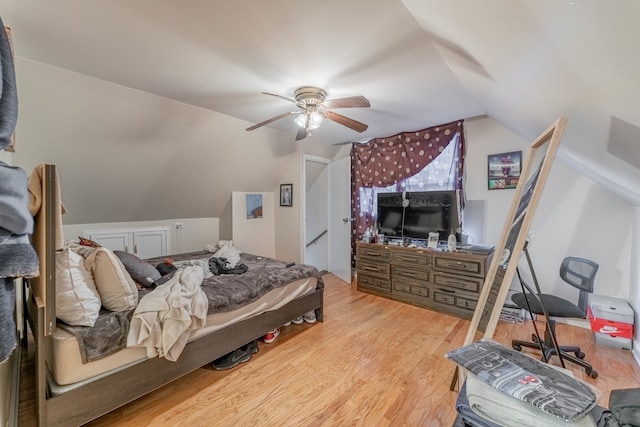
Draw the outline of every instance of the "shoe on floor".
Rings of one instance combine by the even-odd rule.
[[[270,344],[270,343],[274,342],[279,335],[280,334],[280,330],[281,329],[277,328],[275,330],[268,332],[264,335],[263,339],[266,344]]]
[[[286,322],[286,323],[282,325],[284,327],[289,326],[293,323],[290,321]]]
[[[302,316],[304,322],[311,324],[316,323],[317,320],[316,315],[314,310],[311,311],[307,313]]]
[[[301,316],[292,320],[292,323],[298,325],[302,324],[304,321],[302,316]]]
[[[212,365],[214,369],[219,370],[227,370],[232,368],[251,359],[253,353],[257,352],[257,342],[253,340],[253,342],[246,344],[239,348],[213,361]]]

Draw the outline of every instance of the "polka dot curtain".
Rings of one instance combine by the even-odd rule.
[[[462,193],[464,157],[464,137],[463,120],[412,132],[405,132],[385,138],[377,138],[362,144],[354,143],[351,150],[351,214],[354,219],[352,223],[352,248],[355,248],[355,241],[365,232],[367,228],[374,225],[370,208],[374,205],[375,200],[361,200],[361,194],[367,194],[375,198],[375,192],[361,191],[362,188],[372,188],[387,187],[407,179],[419,173],[443,152],[450,143],[457,143],[457,168],[455,180],[455,189]]]

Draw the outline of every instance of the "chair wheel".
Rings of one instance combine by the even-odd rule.
[[[585,357],[585,353],[584,353],[580,351],[576,352],[575,351],[575,356],[579,359],[584,359]]]
[[[586,369],[585,371],[587,375],[588,375],[592,378],[595,379],[599,376],[598,375],[597,371],[593,370]]]
[[[522,347],[518,344],[514,344],[513,343],[512,348],[517,351],[521,351]]]

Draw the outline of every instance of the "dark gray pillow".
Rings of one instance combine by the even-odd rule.
[[[125,268],[134,281],[148,288],[154,287],[155,281],[161,278],[160,272],[152,265],[132,254],[124,251],[116,250],[113,253],[118,257],[125,267]]]

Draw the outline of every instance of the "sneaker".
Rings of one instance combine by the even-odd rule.
[[[302,316],[304,322],[311,324],[316,323],[317,320],[316,315],[314,310],[311,311],[307,313]]]
[[[263,339],[265,343],[269,344],[275,341],[277,337],[278,337],[280,333],[280,329],[276,328],[275,330],[268,332],[264,335]]]
[[[293,323],[290,321],[286,322],[286,323],[282,325],[284,327],[289,326]]]
[[[292,323],[298,325],[302,324],[303,322],[304,321],[302,316],[298,317],[297,318],[292,320]]]
[[[212,365],[215,370],[227,370],[232,368],[251,359],[253,353],[258,352],[257,342],[253,341],[213,361]]]

